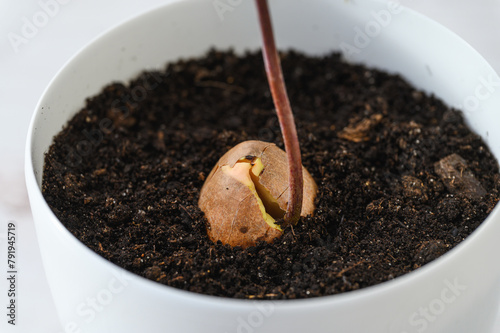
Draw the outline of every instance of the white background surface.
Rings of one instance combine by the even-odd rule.
[[[0,333],[18,332],[59,333],[63,332],[57,321],[38,252],[38,248],[24,183],[23,163],[25,139],[30,118],[35,108],[37,101],[50,80],[67,60],[82,47],[104,31],[129,18],[169,1],[159,0],[135,1],[131,0],[111,1],[87,0],[83,1],[67,0],[0,0],[0,211]],[[500,0],[401,0],[401,3],[430,17],[446,26],[466,40],[487,59],[496,71],[500,71]],[[5,234],[8,221],[16,221],[18,228],[17,256],[18,268],[18,314],[16,327],[7,324],[7,283],[4,277],[7,271]],[[35,31],[30,31],[25,40],[16,47],[9,40],[9,34],[13,33],[23,37],[23,26],[27,20],[32,22],[48,3],[58,4],[45,11],[53,11],[52,15]],[[495,331],[500,332],[500,322]]]

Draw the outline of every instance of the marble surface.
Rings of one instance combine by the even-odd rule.
[[[3,278],[6,271],[6,230],[9,220],[17,223],[18,299],[17,326],[7,325],[4,310],[0,310],[0,332],[22,332],[59,333],[63,331],[57,321],[53,304],[43,271],[24,182],[23,164],[25,139],[30,118],[40,96],[51,79],[62,65],[78,50],[98,35],[115,25],[139,13],[171,1],[167,0],[150,0],[144,1],[122,0],[118,2],[90,0],[83,1],[57,0],[0,0],[0,110],[2,118],[0,126],[0,273]],[[497,33],[500,29],[500,0],[401,0],[402,4],[414,9],[443,24],[466,40],[484,56],[496,70],[500,73],[500,41]],[[6,279],[2,278],[0,283],[0,308],[5,309],[7,285]],[[30,30],[23,26],[37,19],[40,27]],[[500,321],[494,331],[500,332]],[[44,16],[41,12],[50,14]]]

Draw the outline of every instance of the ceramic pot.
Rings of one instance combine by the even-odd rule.
[[[500,219],[498,206],[475,232],[458,246],[440,258],[411,273],[379,285],[343,294],[303,300],[268,301],[239,300],[201,295],[179,290],[150,281],[122,269],[100,257],[80,242],[62,225],[44,200],[40,189],[44,156],[53,138],[73,115],[84,106],[85,98],[97,94],[107,83],[120,80],[127,81],[146,69],[158,68],[181,57],[201,56],[211,47],[222,49],[233,48],[236,52],[259,49],[261,40],[253,1],[231,0],[224,1],[184,0],[163,6],[126,22],[99,37],[75,55],[57,74],[41,97],[31,123],[26,151],[26,173],[28,189],[44,266],[64,332],[195,332],[214,333],[237,332],[354,332],[408,333],[419,332],[489,332],[498,313],[500,278],[499,251]],[[427,18],[400,6],[397,2],[328,0],[271,0],[270,3],[279,49],[293,48],[311,55],[318,55],[340,50],[348,60],[400,74],[418,88],[434,94],[450,105],[461,107],[469,124],[486,142],[496,157],[500,157],[500,106],[499,77],[479,54],[450,31]]]

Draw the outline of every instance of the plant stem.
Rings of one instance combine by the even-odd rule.
[[[263,40],[263,47],[262,51],[268,80],[273,99],[280,125],[288,160],[289,172],[289,192],[288,205],[285,217],[285,226],[291,224],[296,224],[299,218],[302,209],[303,191],[303,180],[301,156],[299,143],[295,124],[283,77],[279,56],[276,48],[270,15],[267,3],[267,0],[256,0],[257,7]]]

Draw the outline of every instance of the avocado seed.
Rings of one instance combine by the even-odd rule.
[[[282,235],[283,229],[275,222],[284,217],[288,203],[288,163],[286,153],[274,144],[260,141],[246,141],[237,145],[222,156],[207,178],[201,190],[199,202],[200,209],[204,212],[208,222],[207,232],[210,239],[215,242],[220,241],[224,244],[246,248],[254,245],[259,241],[271,242]],[[303,200],[301,216],[313,215],[315,207],[314,203],[317,191],[317,187],[313,179],[307,170],[303,167]]]

